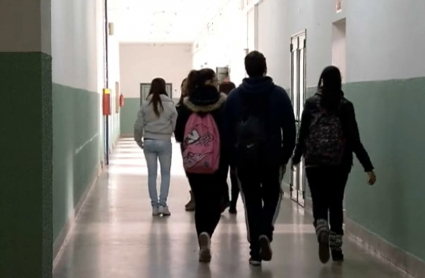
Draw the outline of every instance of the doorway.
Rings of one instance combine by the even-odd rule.
[[[340,69],[343,84],[346,83],[346,44],[346,18],[340,20],[333,23],[332,30],[332,64]]]
[[[150,83],[141,83],[140,86],[140,107],[142,104],[147,98],[148,97],[151,85]],[[172,85],[171,83],[167,83],[166,86],[166,90],[168,97],[172,98]]]
[[[290,95],[294,111],[297,128],[299,130],[303,108],[306,97],[306,30],[304,30],[296,34],[291,37],[291,42],[290,46],[291,54],[291,93]],[[304,168],[304,163],[303,159],[298,166],[291,170],[291,174],[290,189],[291,199],[300,205],[305,207],[305,190],[307,183]]]
[[[217,67],[216,70],[217,77],[220,84],[227,78],[229,77],[229,67]]]

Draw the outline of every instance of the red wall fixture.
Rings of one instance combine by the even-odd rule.
[[[111,115],[111,100],[110,90],[108,89],[103,89],[103,91],[102,98],[103,96],[102,102],[103,114],[104,116],[108,116]]]
[[[123,107],[125,102],[123,94],[121,94],[119,100],[119,106],[122,107]]]

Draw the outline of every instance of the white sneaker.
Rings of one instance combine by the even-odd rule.
[[[164,216],[170,216],[171,214],[169,210],[168,206],[160,206],[159,209],[159,214],[163,215]]]
[[[161,213],[159,213],[159,208],[157,207],[153,207],[152,210],[152,214],[153,216],[157,216]]]
[[[202,232],[204,233],[201,233],[198,240],[199,240],[200,251],[199,254],[199,262],[207,263],[211,262],[212,255],[211,254],[211,242],[210,237],[206,232]]]

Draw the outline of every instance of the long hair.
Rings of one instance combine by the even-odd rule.
[[[337,67],[333,66],[327,66],[323,71],[320,77],[318,85],[318,89],[321,93],[321,99],[320,104],[323,109],[330,113],[335,113],[338,109],[341,101],[344,95],[342,88],[342,80],[340,71]]]
[[[153,96],[152,97],[149,104],[153,105],[153,110],[157,117],[159,117],[161,112],[163,111],[163,106],[161,98],[161,95],[167,95],[166,90],[166,83],[164,79],[160,78],[156,78],[152,80],[150,89],[149,94],[149,96]],[[160,110],[161,107],[161,111]]]
[[[216,76],[215,72],[211,69],[207,68],[200,70],[192,70],[189,74],[188,79],[187,77],[186,91],[188,95],[192,94],[197,88],[204,86],[205,82],[209,80],[213,80]]]
[[[179,101],[176,106],[178,107],[182,105],[184,99],[187,95],[187,84],[186,86],[187,82],[187,78],[183,79],[183,80],[181,84],[181,95]]]

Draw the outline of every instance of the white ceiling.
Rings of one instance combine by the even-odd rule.
[[[116,17],[116,34],[121,42],[143,42],[170,43],[193,42],[196,37],[205,26],[219,11],[229,0],[114,0],[116,1],[109,9]]]

